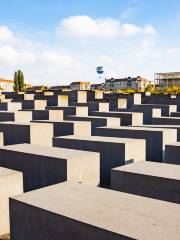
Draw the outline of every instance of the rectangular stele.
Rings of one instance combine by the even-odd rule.
[[[137,161],[145,161],[146,149],[145,144],[146,146],[145,140],[140,140],[120,138],[103,137],[93,136],[82,136],[74,135],[70,136],[57,137],[53,138],[53,146],[62,148],[75,149],[86,151],[96,152],[100,152],[100,163],[101,173],[100,171],[101,179],[101,186],[110,186],[110,177],[111,169],[118,166],[123,165],[130,162]]]
[[[126,127],[116,127],[112,126],[114,127],[104,127],[96,128],[96,130],[95,135],[100,136],[112,137],[121,138],[142,139],[146,139],[146,160],[156,162],[162,162],[164,158],[164,155],[165,145],[170,143],[172,142],[176,142],[177,136],[177,130],[175,129],[158,128],[142,127],[144,126],[138,127],[130,127],[132,126]]]
[[[180,208],[178,204],[143,197],[96,187],[88,186],[85,184],[71,184],[66,182],[55,185],[24,194],[10,199],[11,238],[11,240],[61,240],[88,240],[120,240],[125,239],[168,240],[179,239],[180,233],[180,229],[179,225],[180,219]]]
[[[176,203],[180,203],[180,166],[170,164],[166,164],[151,162],[144,161],[138,162],[119,167],[112,169],[111,176],[111,189],[119,191],[143,196]]]
[[[23,177],[21,172],[19,172],[12,170],[0,167],[0,236],[9,233],[9,197],[24,193],[23,192]]]
[[[16,145],[11,145],[3,147],[0,147],[0,166],[12,169],[23,172],[24,182],[24,192],[29,191],[47,186],[65,181],[76,182],[81,182],[92,185],[98,186],[100,181],[100,158],[99,153],[92,153],[92,152],[50,147],[36,145],[26,144],[20,144]]]

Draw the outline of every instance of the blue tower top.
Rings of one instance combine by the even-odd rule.
[[[104,72],[103,66],[98,66],[96,69],[97,73],[99,74],[103,74]]]

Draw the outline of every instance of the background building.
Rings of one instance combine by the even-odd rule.
[[[147,86],[149,82],[146,78],[143,78],[139,76],[132,78],[131,77],[116,79],[112,78],[110,79],[106,79],[105,82],[105,89],[108,90],[123,90],[127,89],[140,90],[144,91]]]
[[[70,89],[73,90],[90,90],[90,82],[72,82],[70,85]]]
[[[11,91],[9,92],[13,91],[14,81],[13,80],[9,80],[3,79],[1,77],[0,82],[0,88],[4,91],[6,92]]]
[[[165,73],[156,73],[154,74],[154,78],[156,86],[160,87],[161,88],[166,88],[171,87],[176,85],[180,85],[180,72],[169,72]]]
[[[101,84],[91,84],[90,89],[93,90],[104,90],[105,86],[105,84],[103,83]]]

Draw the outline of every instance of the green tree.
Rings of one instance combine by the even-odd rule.
[[[23,91],[25,89],[24,78],[23,72],[20,70],[16,71],[15,70],[14,77],[14,91]]]
[[[152,92],[154,89],[152,84],[148,84],[145,90],[147,92]]]
[[[19,87],[19,91],[23,91],[25,86],[24,83],[24,76],[22,71],[20,70],[18,70],[18,81]]]
[[[18,75],[17,71],[15,71],[14,76],[14,91],[19,91],[19,86],[18,79]]]

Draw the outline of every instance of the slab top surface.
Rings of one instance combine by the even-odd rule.
[[[171,164],[160,163],[154,162],[141,161],[134,163],[125,165],[120,167],[114,168],[114,170],[125,172],[136,173],[142,175],[154,176],[159,177],[165,178],[172,179],[180,180],[180,166]]]
[[[180,125],[157,125],[145,124],[143,127],[147,127],[150,128],[148,127],[153,128],[171,128],[169,129],[173,128],[171,129],[176,129],[180,128]],[[139,126],[136,127],[142,127],[141,125]]]
[[[120,138],[112,137],[91,136],[87,136],[73,135],[67,135],[69,136],[65,136],[55,137],[55,139],[60,139],[58,138],[67,139],[71,139],[78,140],[89,141],[100,142],[117,143],[131,143],[129,142],[136,143],[143,143],[146,141],[142,139]]]
[[[46,156],[57,158],[67,159],[69,156],[69,158],[74,157],[83,156],[88,154],[88,156],[90,155],[94,156],[94,154],[98,154],[100,153],[85,151],[79,150],[75,150],[63,148],[53,147],[44,146],[28,144],[14,144],[16,145],[0,146],[0,150],[3,149],[11,151],[26,153],[31,154],[37,155]]]
[[[1,167],[0,168],[0,178],[6,176],[15,174],[20,173],[20,172],[13,170]]]
[[[153,199],[115,191],[99,188],[91,187],[84,184],[71,184],[66,182],[30,192],[20,196],[12,197],[19,201],[45,210],[59,215],[68,217],[75,220],[120,234],[135,239],[169,239],[179,239],[180,233],[180,229],[179,225],[180,219],[180,206],[177,204],[170,203],[163,201]]]
[[[144,131],[159,132],[165,131],[167,132],[171,132],[175,130],[176,129],[171,129],[160,127],[162,128],[153,128],[151,129],[150,127],[138,126],[109,126],[111,127],[107,126],[102,126],[104,127],[98,127],[98,129],[107,129],[112,130],[110,129],[123,130],[131,130]]]

